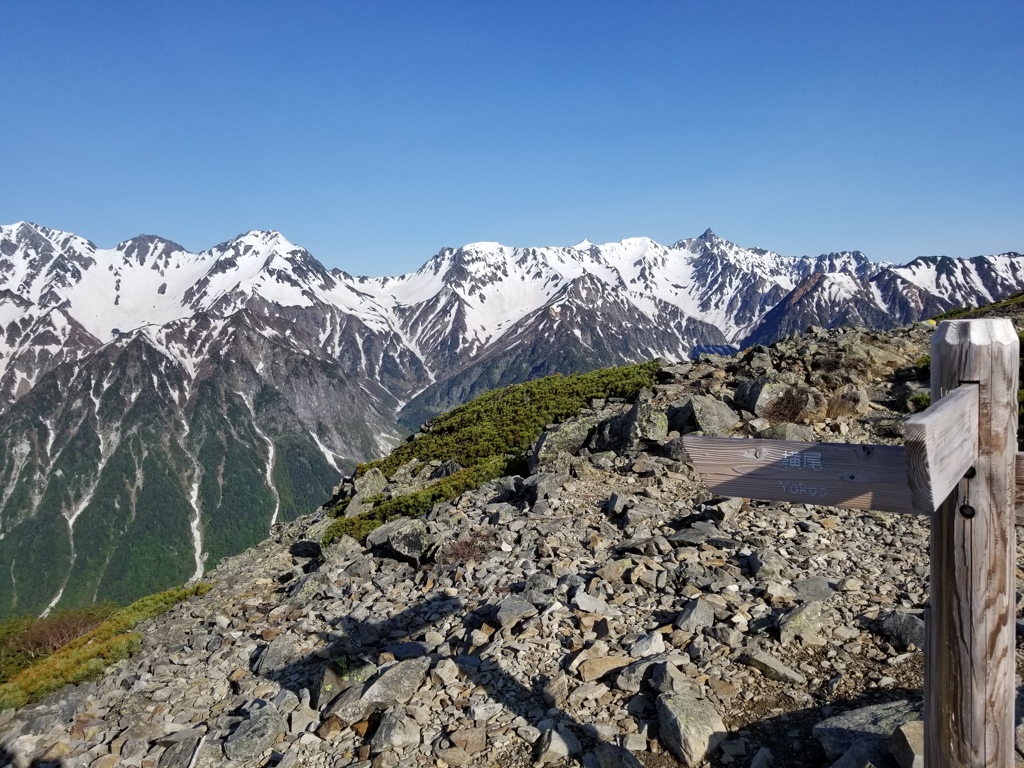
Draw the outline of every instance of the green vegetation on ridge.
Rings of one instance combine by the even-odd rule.
[[[955,308],[931,318],[937,323],[945,320],[964,319],[974,319],[992,315],[999,316],[1010,311],[1024,312],[1024,292],[1018,292],[1002,300],[975,308],[967,307]]]
[[[12,619],[0,625],[0,661],[6,659],[4,674],[0,679],[0,710],[20,707],[37,700],[69,683],[79,683],[97,676],[110,664],[127,657],[139,649],[142,637],[132,631],[140,622],[164,613],[177,603],[191,596],[204,594],[211,587],[207,584],[199,583],[191,586],[175,588],[139,599],[130,605],[113,611],[108,607],[97,607],[92,615],[88,611],[65,616],[91,616],[101,619],[91,628],[55,650],[47,641],[53,637],[62,617],[58,616],[51,620],[26,618]],[[34,631],[42,637],[37,658],[33,660],[31,637]],[[31,663],[25,664],[26,656]]]
[[[653,385],[660,360],[567,376],[555,375],[491,391],[426,423],[420,432],[383,459],[358,466],[357,476],[376,468],[389,477],[401,466],[413,460],[424,462],[453,460],[461,466],[461,470],[427,487],[393,499],[378,498],[372,511],[353,518],[338,518],[325,535],[324,545],[345,534],[361,539],[382,523],[400,516],[418,516],[428,511],[433,504],[453,498],[488,481],[509,473],[521,466],[521,458],[549,424],[560,422],[578,413],[593,399],[633,396],[642,388]],[[332,512],[342,515],[347,504],[345,499]]]
[[[357,475],[376,467],[388,476],[413,458],[426,462],[434,460],[454,460],[464,467],[470,467],[504,454],[520,455],[525,453],[548,425],[562,421],[579,412],[593,399],[632,396],[642,388],[652,386],[662,362],[650,361],[645,363],[599,370],[583,374],[555,375],[491,391],[426,423],[419,434],[397,448],[386,458],[359,466]]]

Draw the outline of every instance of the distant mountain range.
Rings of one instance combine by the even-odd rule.
[[[796,258],[734,245],[711,232],[667,246],[642,237],[611,244],[521,249],[485,242],[442,251],[413,273],[396,277],[356,277],[328,268],[277,232],[251,232],[196,255],[161,237],[140,236],[105,250],[75,235],[23,223],[0,227],[0,564],[0,617],[107,599],[123,601],[194,577],[226,555],[264,539],[272,522],[307,512],[325,500],[342,473],[383,452],[423,420],[489,389],[546,374],[579,371],[656,357],[679,359],[698,351],[768,343],[808,325],[894,327],[959,306],[991,301],[1024,289],[1024,256],[1011,253],[963,259],[924,257],[902,266],[873,262],[857,251]]]

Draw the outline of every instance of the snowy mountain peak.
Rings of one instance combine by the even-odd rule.
[[[519,248],[484,242],[444,249],[413,274],[364,278],[326,269],[311,255],[276,231],[251,231],[201,253],[191,253],[170,241],[144,234],[104,250],[75,235],[21,223],[0,228],[0,454],[11,459],[0,470],[0,563],[19,563],[0,574],[0,603],[22,611],[122,595],[101,590],[132,562],[119,547],[123,541],[145,556],[145,572],[181,582],[227,554],[227,543],[261,540],[273,523],[314,507],[337,481],[338,469],[386,452],[397,422],[408,428],[490,389],[553,373],[568,373],[657,357],[682,360],[697,350],[766,343],[813,324],[888,327],[935,315],[954,306],[981,303],[1024,289],[1024,257],[1014,253],[965,259],[919,259],[903,268],[871,262],[855,251],[794,258],[730,243],[711,232],[667,247],[643,236],[601,245]],[[149,514],[156,535],[141,548],[133,526]],[[54,546],[40,548],[16,542],[58,542],[67,556],[55,567]]]
[[[633,311],[666,329],[689,320],[716,328],[714,344],[742,342],[784,297],[816,273],[840,274],[829,285],[813,282],[823,302],[871,301],[876,325],[887,315],[904,320],[924,310],[927,302],[915,298],[914,308],[895,309],[897,298],[878,285],[900,285],[963,304],[972,296],[991,297],[1024,287],[1020,257],[982,257],[976,260],[918,259],[903,269],[872,262],[856,251],[795,258],[733,244],[708,229],[700,236],[665,246],[643,236],[599,245],[584,240],[574,246],[517,248],[486,240],[440,251],[415,272],[392,277],[355,277],[338,270],[327,271],[311,254],[274,230],[252,230],[196,255],[163,238],[142,234],[105,251],[74,235],[25,223],[0,227],[0,287],[32,303],[25,314],[61,306],[89,337],[105,342],[134,329],[192,322],[195,317],[227,318],[242,309],[273,314],[309,309],[342,319],[361,340],[353,350],[355,365],[381,369],[388,354],[402,360],[395,370],[414,364],[435,378],[464,357],[495,346],[524,319],[566,298],[599,306],[612,299],[624,318]],[[325,355],[341,349],[341,319],[318,331]],[[703,338],[691,324],[683,342],[668,344],[656,353],[677,357]],[[371,367],[365,342],[373,336],[383,345]],[[9,300],[5,312],[15,312]]]

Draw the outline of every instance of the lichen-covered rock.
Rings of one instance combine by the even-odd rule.
[[[783,616],[779,622],[780,644],[785,646],[799,639],[806,645],[814,645],[819,646],[824,644],[823,632],[827,618],[821,601],[814,601],[793,609]]]
[[[536,443],[528,459],[528,465],[531,472],[539,465],[555,461],[562,453],[575,454],[585,445],[591,433],[601,419],[595,416],[588,416],[575,418],[547,430],[543,433]]]
[[[650,402],[638,400],[629,413],[627,418],[629,441],[631,445],[641,441],[651,443],[662,441],[667,437],[669,429],[668,418],[664,410]]]
[[[377,666],[373,663],[349,654],[339,654],[326,665],[316,689],[315,707],[324,708],[334,699],[343,692],[353,687],[361,686],[371,679],[377,672]]]
[[[237,728],[224,742],[224,753],[229,760],[251,760],[270,748],[281,734],[287,732],[287,724],[284,718],[273,705],[268,704],[251,712],[248,719],[242,721]]]
[[[388,480],[378,468],[374,467],[358,478],[354,480],[355,493],[349,502],[345,510],[345,517],[354,517],[372,509],[372,504],[368,503],[369,500],[382,493],[388,484]]]
[[[765,439],[807,442],[813,442],[816,437],[812,428],[808,426],[786,422],[773,424],[759,433],[759,437]]]
[[[773,376],[763,376],[755,379],[741,382],[735,391],[735,401],[743,409],[761,417],[765,417],[767,413],[785,394],[789,386]]]
[[[870,408],[870,399],[865,391],[860,387],[851,383],[842,387],[833,394],[828,405],[827,414],[828,418],[840,418],[866,414]]]

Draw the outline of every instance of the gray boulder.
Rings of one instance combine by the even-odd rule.
[[[669,430],[668,417],[664,411],[647,401],[638,400],[627,415],[630,445],[640,442],[655,443],[666,440]]]
[[[715,618],[714,609],[706,600],[695,599],[686,604],[675,620],[674,624],[675,628],[687,633],[694,634],[713,624]]]
[[[726,735],[726,728],[718,711],[708,699],[697,699],[677,694],[661,694],[657,700],[657,707],[661,742],[685,767],[701,765],[710,753],[717,748]]]
[[[738,415],[724,402],[709,396],[692,395],[675,416],[672,426],[681,432],[693,429],[700,431],[709,436],[729,435],[740,420]]]
[[[816,437],[813,429],[809,426],[796,424],[789,422],[780,422],[772,425],[758,433],[758,437],[766,439],[795,441],[804,442],[814,442]]]
[[[354,480],[355,493],[345,510],[345,517],[353,517],[366,512],[373,508],[367,501],[382,493],[388,484],[387,479],[379,469],[374,467],[360,477]]]
[[[366,542],[369,547],[380,550],[396,559],[408,562],[417,567],[429,558],[437,542],[435,537],[429,533],[425,522],[419,519],[399,518],[385,524],[371,532],[366,538]]]
[[[287,724],[284,718],[273,705],[267,704],[261,708],[251,712],[249,718],[241,723],[234,732],[227,737],[223,746],[225,756],[230,760],[253,760],[272,747],[280,735],[287,732]]]
[[[535,745],[536,762],[541,764],[556,763],[564,760],[582,750],[582,745],[575,735],[567,728],[561,726],[556,729],[544,730]]]
[[[585,445],[591,433],[600,421],[597,417],[579,417],[553,427],[543,433],[538,440],[528,458],[528,467],[532,473],[538,465],[555,461],[561,453],[577,454]]]
[[[396,707],[386,711],[371,742],[371,749],[374,754],[386,750],[418,746],[421,738],[420,728],[412,718],[408,717],[402,707]]]
[[[268,644],[260,657],[255,670],[258,674],[266,676],[283,671],[296,653],[293,635],[285,633],[280,635]]]
[[[329,546],[323,550],[323,556],[326,563],[332,565],[342,565],[360,556],[364,553],[364,549],[355,539],[350,536],[343,534],[333,540]]]
[[[627,450],[630,444],[630,426],[629,413],[625,413],[603,420],[596,425],[588,442],[588,446],[593,453],[610,452],[621,453]]]
[[[780,401],[790,386],[770,376],[763,376],[756,379],[741,382],[735,393],[735,401],[742,409],[750,412],[760,417],[765,417],[775,404]]]
[[[529,496],[532,503],[554,496],[571,477],[566,473],[558,473],[540,472],[527,478],[524,484],[524,488]]]
[[[865,738],[856,742],[837,760],[829,768],[900,768],[887,745],[873,738]]]
[[[532,603],[517,595],[513,595],[504,599],[499,606],[497,613],[497,620],[502,628],[513,627],[521,621],[532,616],[537,615],[538,610]]]
[[[618,746],[607,743],[601,743],[594,749],[594,754],[599,768],[643,768],[643,764],[628,750],[623,747]]]
[[[202,733],[196,729],[176,733],[164,744],[166,748],[160,757],[158,768],[189,768],[193,757],[203,737]]]
[[[915,613],[897,610],[889,614],[881,623],[882,632],[898,646],[905,648],[912,643],[919,648],[923,648],[925,640],[925,625],[923,619]]]
[[[826,619],[822,602],[814,601],[793,609],[783,615],[779,622],[780,644],[784,646],[790,644],[799,638],[806,645],[823,645],[824,641],[822,635]]]
[[[748,563],[752,575],[762,581],[780,581],[790,569],[788,561],[774,551],[756,550],[749,557]]]
[[[413,696],[422,684],[431,664],[430,657],[424,656],[396,663],[381,672],[367,684],[347,689],[330,705],[326,714],[334,714],[346,725],[362,720],[372,712],[406,702]]]

